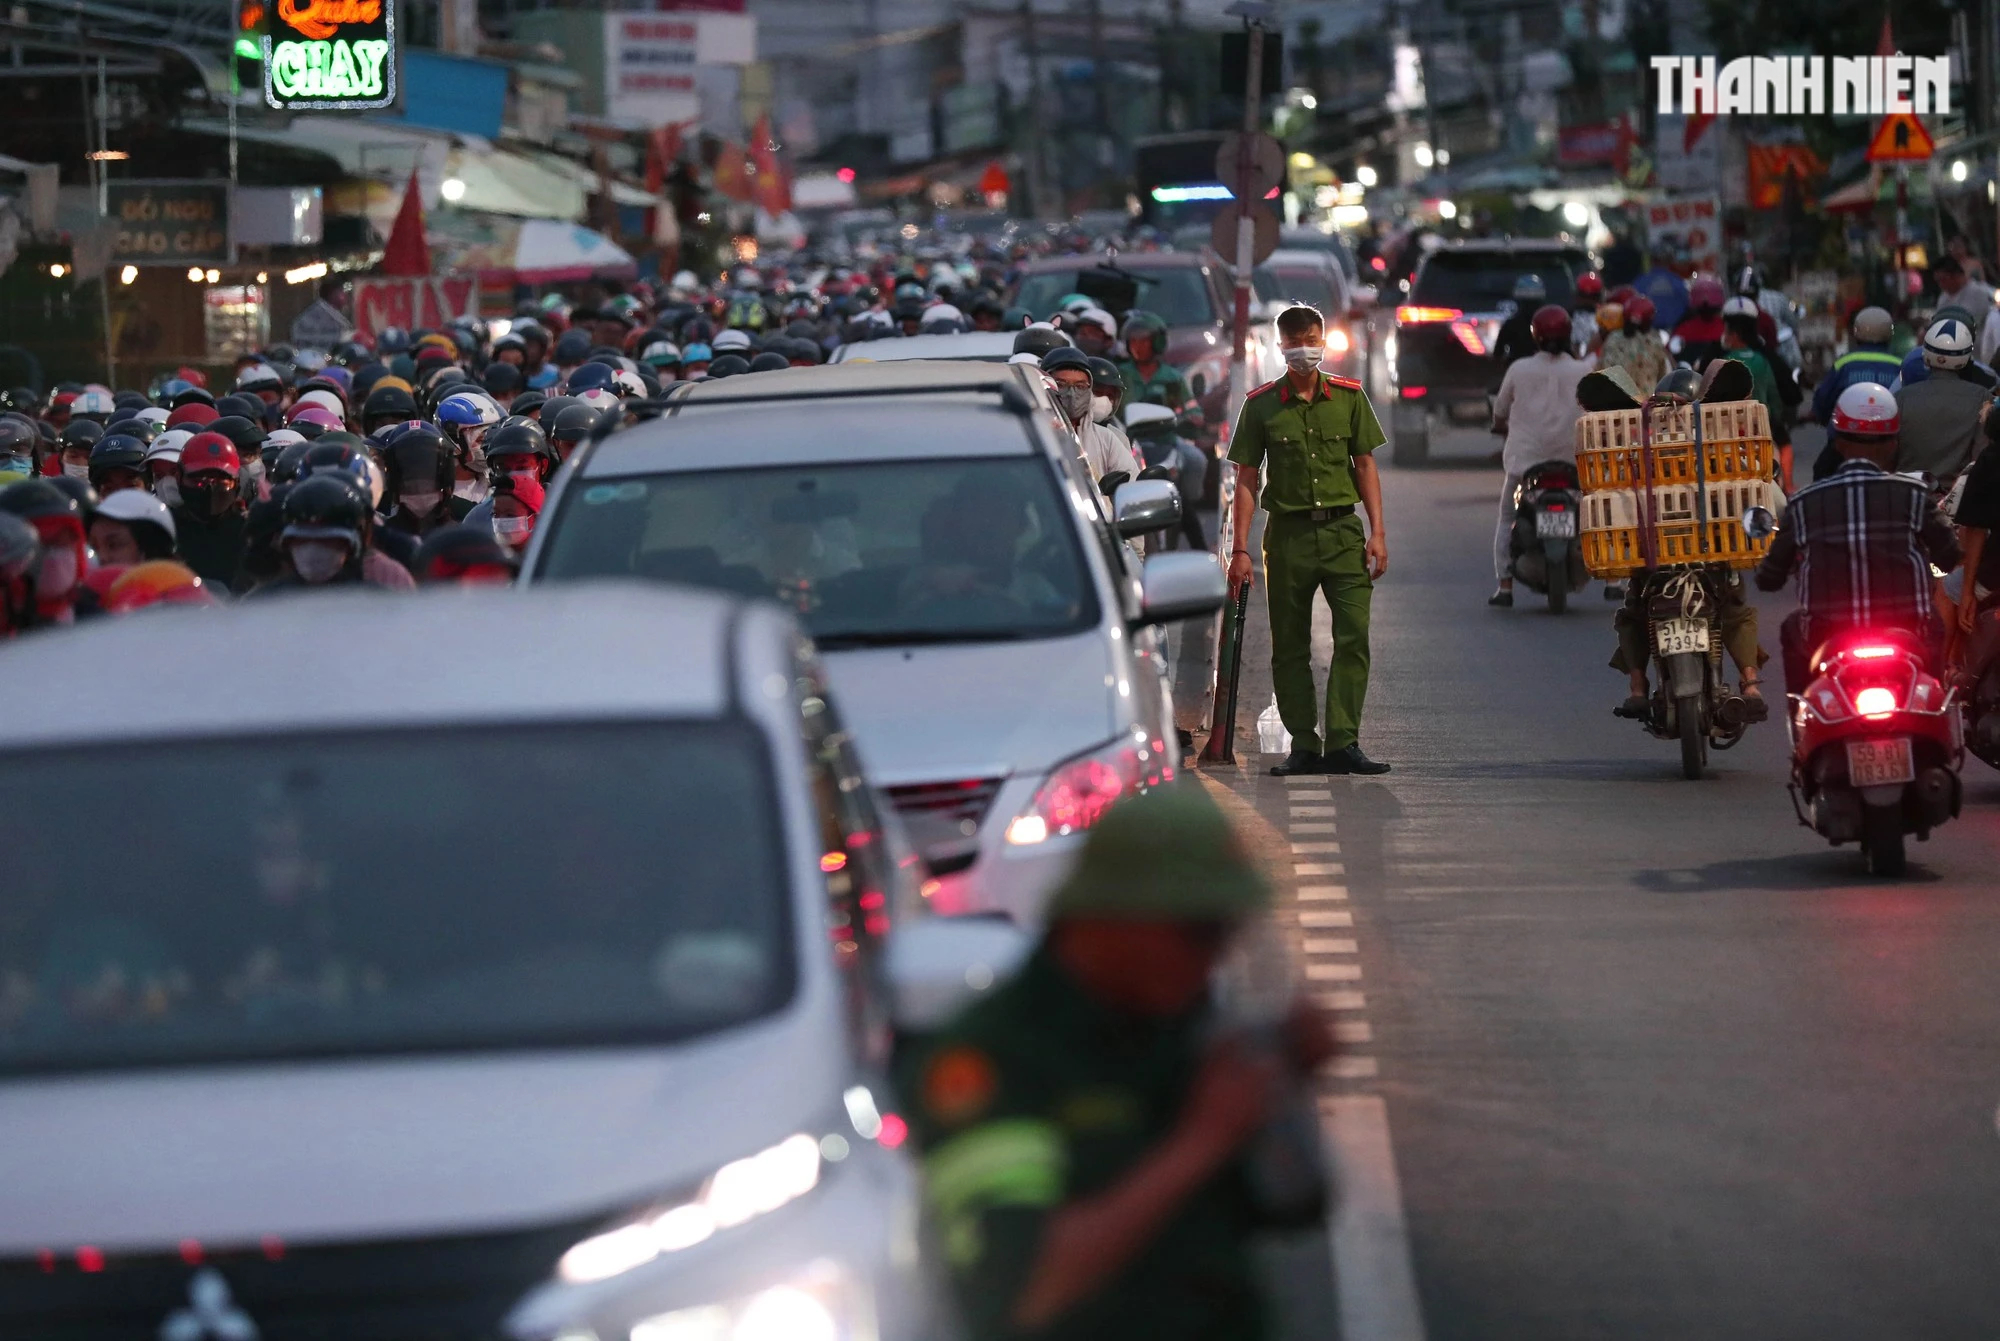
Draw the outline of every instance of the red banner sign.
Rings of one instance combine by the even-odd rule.
[[[371,340],[381,330],[393,326],[406,331],[421,327],[439,328],[457,317],[477,317],[479,308],[478,279],[470,275],[450,275],[419,278],[358,278],[353,285],[353,318],[358,334]]]

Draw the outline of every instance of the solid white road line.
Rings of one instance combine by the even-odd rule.
[[[1331,1095],[1321,1097],[1322,1128],[1334,1166],[1339,1194],[1330,1229],[1339,1303],[1341,1341],[1423,1341],[1425,1334],[1415,1286],[1407,1231],[1384,1100],[1375,1095]]]
[[[1307,787],[1324,787],[1328,786],[1323,781],[1310,775],[1286,775],[1283,780],[1288,788]],[[1330,796],[1330,790],[1326,794]]]

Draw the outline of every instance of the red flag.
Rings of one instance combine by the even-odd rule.
[[[750,159],[756,170],[754,184],[755,198],[759,207],[772,216],[780,215],[791,206],[790,187],[773,148],[769,120],[766,115],[758,117],[752,132]]]
[[[721,144],[713,172],[713,184],[715,191],[731,199],[747,203],[753,199],[753,186],[743,146],[726,141]]]
[[[682,143],[682,123],[671,123],[655,129],[649,137],[645,177],[645,188],[648,193],[656,195],[660,192],[673,165],[680,155]]]
[[[379,273],[390,276],[428,276],[431,271],[430,256],[425,235],[423,211],[420,196],[417,173],[413,170],[386,246]]]

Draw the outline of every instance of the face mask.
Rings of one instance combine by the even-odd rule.
[[[1308,346],[1288,347],[1283,350],[1283,357],[1289,369],[1296,371],[1304,371],[1317,368],[1324,357],[1324,345],[1309,345]]]
[[[165,476],[154,481],[152,491],[161,502],[170,508],[178,506],[182,503],[182,495],[178,479],[171,476]]]
[[[418,517],[426,517],[436,510],[441,503],[443,496],[441,492],[435,490],[405,493],[400,496],[399,503],[401,508]]]
[[[289,555],[293,569],[304,582],[316,584],[327,582],[337,576],[347,563],[347,546],[338,541],[320,540],[300,540],[289,546]]]
[[[497,538],[503,543],[517,548],[526,544],[532,534],[536,518],[521,515],[520,517],[497,517],[493,519],[492,525]]]
[[[76,584],[80,576],[79,558],[76,550],[68,545],[46,551],[39,572],[37,586],[39,595],[46,598],[64,597]]]
[[[456,481],[453,491],[455,496],[477,504],[486,497],[488,490],[487,480],[481,478]]]
[[[1113,403],[1108,396],[1094,395],[1091,400],[1090,411],[1090,416],[1094,423],[1104,424],[1109,421],[1114,411]]]
[[[1075,422],[1082,420],[1089,413],[1092,397],[1091,387],[1057,386],[1052,394],[1056,404],[1070,421]]]
[[[33,473],[33,465],[32,458],[22,455],[13,455],[0,459],[0,472],[14,472],[26,475]]]
[[[242,479],[248,482],[253,486],[262,479],[265,473],[265,467],[262,460],[254,458],[244,465],[242,472]]]
[[[64,475],[71,478],[88,480],[89,470],[87,464],[76,464],[65,462],[62,467]]]

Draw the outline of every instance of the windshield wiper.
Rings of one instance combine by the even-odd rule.
[[[968,642],[1019,641],[1051,635],[1039,632],[1010,629],[947,629],[932,630],[862,631],[815,635],[815,642],[821,649],[837,649],[849,647],[873,647]]]

